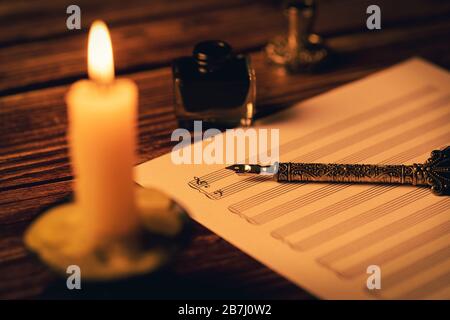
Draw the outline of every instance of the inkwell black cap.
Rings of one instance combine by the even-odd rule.
[[[218,69],[226,62],[232,57],[232,50],[231,46],[227,43],[223,41],[217,40],[209,40],[198,43],[195,47],[194,46],[193,55],[196,60],[198,65],[201,72],[210,72]]]

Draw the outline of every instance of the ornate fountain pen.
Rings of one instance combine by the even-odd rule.
[[[242,173],[265,174],[274,175],[279,182],[324,182],[347,183],[370,183],[397,184],[430,187],[433,192],[438,195],[450,195],[450,146],[440,150],[433,150],[430,157],[424,164],[400,165],[347,164],[296,163],[278,163],[268,166],[263,166],[252,164],[235,164],[226,168],[238,173]]]

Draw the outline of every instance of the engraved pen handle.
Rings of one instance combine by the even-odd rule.
[[[357,183],[382,183],[397,184],[428,185],[423,178],[418,179],[418,176],[413,174],[414,170],[413,166],[397,165],[376,165],[354,164],[331,164],[309,163],[279,163],[278,181],[295,182],[324,182]]]
[[[309,163],[279,163],[277,175],[277,180],[281,182],[329,182],[352,183],[376,183],[401,184],[431,187],[432,191],[439,195],[450,195],[450,146],[442,150],[436,150],[431,153],[431,157],[423,164],[403,165],[377,165],[355,164],[331,164]]]

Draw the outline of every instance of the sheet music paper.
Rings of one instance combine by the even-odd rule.
[[[450,299],[450,197],[436,197],[428,189],[404,186],[328,184],[294,184],[278,183],[261,176],[243,177],[224,169],[225,165],[174,165],[169,154],[136,166],[136,179],[139,184],[161,188],[187,209],[194,219],[278,273],[320,298],[335,299],[418,299],[427,298]],[[448,72],[418,58],[414,58],[365,78],[303,102],[288,110],[257,123],[256,128],[280,128],[280,161],[400,164],[420,163],[427,159],[431,150],[438,149],[450,144],[450,76]],[[369,276],[366,269],[370,265],[378,265],[381,269],[381,290],[369,290],[366,283]]]

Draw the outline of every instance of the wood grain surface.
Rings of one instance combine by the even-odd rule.
[[[376,1],[382,11],[382,30],[370,31],[365,27],[366,9],[372,1],[356,0],[318,0],[315,30],[323,35],[338,57],[331,69],[319,74],[287,74],[281,70],[268,65],[262,50],[269,39],[285,30],[285,20],[278,1],[220,0],[167,1],[163,0],[94,1],[84,0],[77,2],[82,11],[82,30],[70,31],[65,27],[66,8],[72,1],[50,0],[34,1],[18,0],[0,2],[0,298],[39,298],[57,279],[53,273],[29,254],[22,244],[23,232],[42,209],[71,194],[72,175],[67,150],[66,134],[67,124],[64,96],[71,83],[86,76],[86,50],[88,25],[96,18],[104,19],[110,26],[118,75],[136,80],[140,91],[139,122],[139,163],[168,152],[171,148],[170,135],[177,125],[173,110],[172,80],[170,63],[173,58],[190,53],[196,41],[207,39],[222,39],[230,42],[237,51],[250,54],[256,70],[257,80],[257,115],[263,116],[371,73],[413,56],[421,56],[445,68],[450,68],[450,1],[432,0]],[[193,285],[197,288],[198,297],[227,297],[307,299],[312,296],[238,250],[203,227],[196,225],[192,242],[169,269],[172,275],[181,281],[170,288],[180,296],[167,296],[187,298]]]

